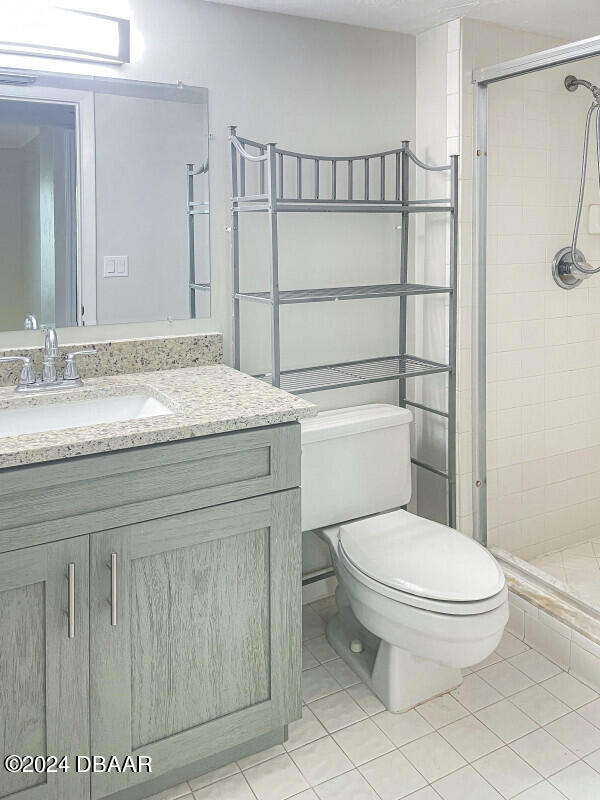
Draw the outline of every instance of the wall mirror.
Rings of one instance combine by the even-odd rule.
[[[0,70],[0,331],[47,325],[58,327],[210,317],[209,174],[207,89],[201,88],[39,72]]]

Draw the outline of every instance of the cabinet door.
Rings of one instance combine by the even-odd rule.
[[[89,571],[89,539],[84,537],[3,554],[0,558],[0,761],[0,799],[5,800],[82,800],[89,797],[89,775],[75,773],[75,756],[89,753],[89,716],[88,693],[89,653],[88,618]],[[11,754],[69,757],[70,771],[53,773],[10,773],[4,767],[4,757]],[[70,632],[70,618],[74,626]]]
[[[91,738],[93,754],[152,758],[152,775],[114,772],[92,775],[92,797],[98,798],[198,760],[283,726],[300,715],[300,642],[301,586],[299,489],[198,510],[91,536]],[[109,601],[115,591],[115,607]]]

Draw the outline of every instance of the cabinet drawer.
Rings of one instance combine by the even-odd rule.
[[[39,543],[98,531],[295,487],[300,485],[300,427],[297,423],[148,446],[107,454],[94,455],[0,471],[0,552],[34,545]]]

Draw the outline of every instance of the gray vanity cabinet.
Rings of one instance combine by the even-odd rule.
[[[144,783],[165,776],[162,787],[283,739],[284,726],[300,717],[301,621],[300,445],[299,424],[287,424],[0,471],[0,754],[86,756],[151,757],[152,773],[116,772],[37,774],[10,774],[0,765],[0,800],[96,800],[116,793],[119,800],[147,796]]]
[[[78,538],[29,548],[0,556],[0,750],[2,754],[54,756],[67,755],[72,768],[76,755],[87,755],[89,747],[88,680],[89,652],[88,624],[89,546],[87,538]],[[0,763],[0,797],[23,800],[85,800],[89,795],[89,776],[73,771],[10,773]],[[69,581],[72,589],[70,602]]]
[[[234,746],[248,739],[287,725],[291,709],[298,705],[300,659],[295,640],[300,623],[299,490],[292,490],[128,526],[91,536],[91,745],[92,753],[108,756],[113,753],[151,756],[153,778]],[[92,778],[92,798],[99,798],[148,779],[147,774],[125,773],[96,774]],[[108,601],[116,588],[116,607]]]

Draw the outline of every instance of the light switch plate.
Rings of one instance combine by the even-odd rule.
[[[589,234],[600,234],[600,205],[590,205],[589,210],[589,215],[588,230]]]
[[[129,269],[128,256],[104,256],[103,261],[103,277],[128,277],[129,273]]]

